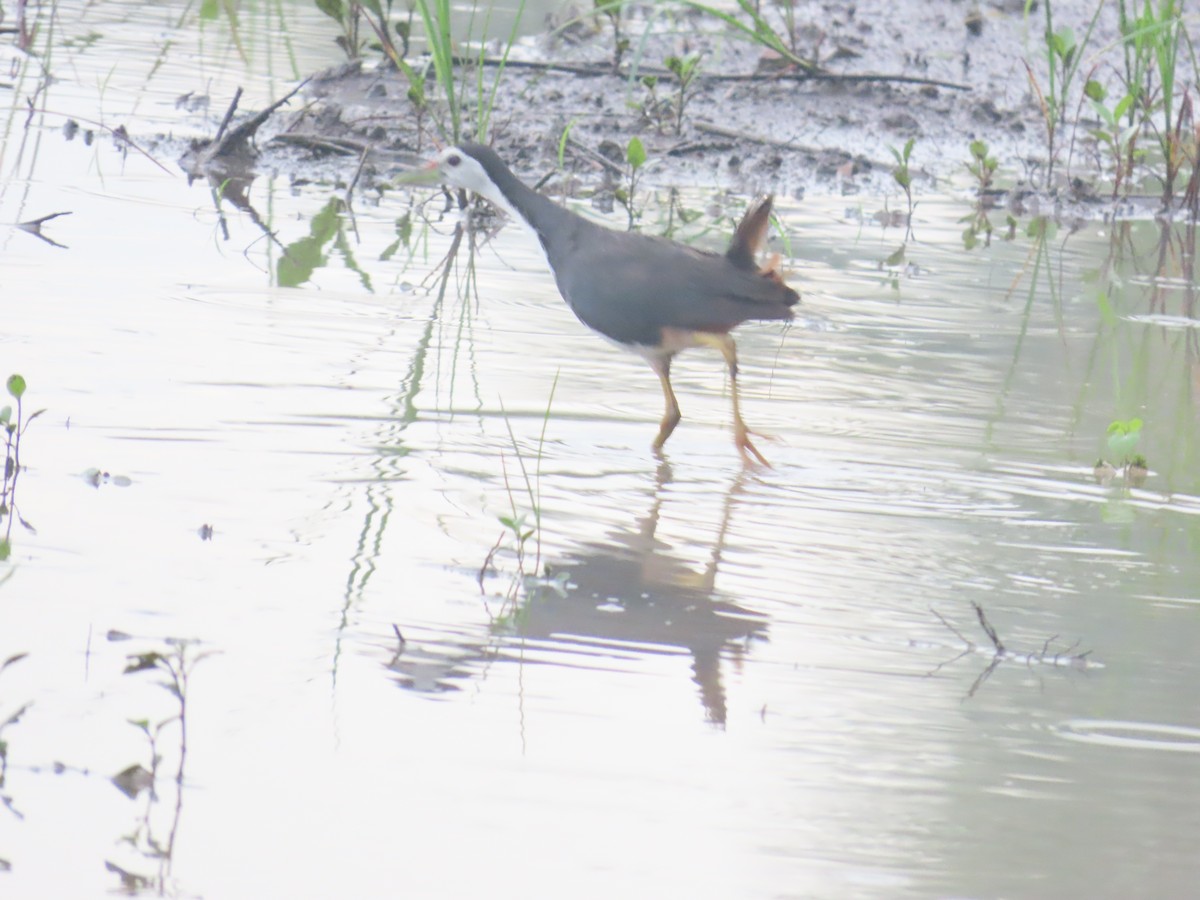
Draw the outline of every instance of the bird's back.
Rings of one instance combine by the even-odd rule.
[[[763,208],[761,204],[746,215],[726,256],[707,253],[664,239],[610,230],[580,219],[545,248],[561,292],[582,322],[619,343],[653,345],[660,343],[663,328],[724,333],[745,321],[789,319],[799,297],[774,271],[759,269],[753,257],[765,234],[765,222],[750,222],[752,216]],[[571,265],[558,264],[570,257]]]

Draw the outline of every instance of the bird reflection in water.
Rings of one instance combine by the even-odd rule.
[[[400,642],[389,666],[403,688],[432,692],[456,690],[455,682],[471,677],[482,665],[506,660],[520,663],[521,657],[509,652],[514,645],[530,639],[560,651],[586,653],[589,659],[606,650],[620,655],[688,652],[692,659],[692,673],[707,720],[723,726],[728,712],[722,673],[722,658],[738,663],[752,641],[767,639],[767,618],[719,595],[714,588],[730,521],[748,476],[744,471],[733,479],[723,501],[720,523],[701,569],[678,557],[667,543],[656,537],[672,478],[670,464],[663,460],[658,466],[649,508],[628,530],[613,530],[604,541],[582,545],[557,567],[568,574],[567,590],[545,583],[531,585],[518,612],[494,623],[488,638],[473,634],[435,647],[414,647],[415,641]]]

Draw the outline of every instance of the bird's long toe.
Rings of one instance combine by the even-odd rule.
[[[773,468],[769,462],[755,446],[749,437],[752,433],[762,437],[762,435],[743,427],[735,431],[735,444],[745,463],[752,465],[759,464],[768,468]]]

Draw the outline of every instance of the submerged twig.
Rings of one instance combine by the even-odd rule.
[[[1028,652],[1010,650],[1005,646],[996,629],[989,621],[981,605],[973,600],[971,604],[981,627],[992,645],[990,651],[969,639],[939,612],[931,607],[930,611],[944,626],[958,637],[967,647],[950,662],[938,664],[933,673],[973,652],[990,652],[991,658],[987,667],[975,680],[967,693],[968,698],[973,696],[980,687],[1003,662],[1023,663],[1028,667],[1040,665],[1086,669],[1096,665],[1089,660],[1090,650],[1080,653],[1074,653],[1079,644],[1078,640],[1063,650],[1051,652],[1051,644],[1060,637],[1056,634],[1045,640],[1040,650]]]
[[[42,231],[42,225],[51,220],[63,216],[72,214],[70,211],[52,213],[29,221],[17,223],[16,227],[41,239],[52,246],[63,249],[67,249],[66,246],[52,239]]]
[[[995,629],[987,619],[982,606],[972,601],[979,622],[985,633],[991,641],[998,655],[999,654],[1004,654],[1006,650]]]
[[[235,113],[241,97],[243,93],[243,89],[240,85],[236,90],[222,120],[219,125],[213,142],[219,145]]]

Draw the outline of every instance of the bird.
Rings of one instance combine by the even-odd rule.
[[[752,442],[739,408],[737,351],[731,330],[748,320],[790,320],[800,295],[786,284],[780,272],[778,255],[761,267],[756,260],[766,240],[773,199],[766,195],[749,206],[724,254],[702,251],[665,238],[611,229],[579,215],[529,187],[517,177],[492,148],[477,143],[465,142],[444,149],[424,167],[428,179],[479,195],[531,229],[540,242],[559,291],[579,320],[602,336],[643,356],[658,377],[666,406],[652,447],[658,455],[683,416],[670,380],[671,361],[680,351],[697,346],[718,349],[727,365],[731,385],[734,443],[745,463],[770,465]]]

